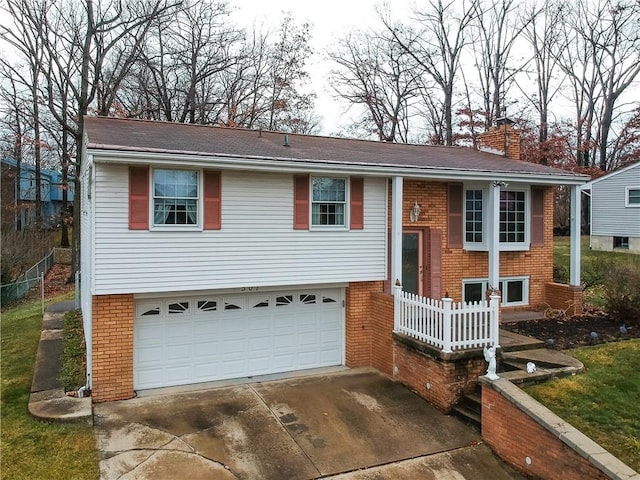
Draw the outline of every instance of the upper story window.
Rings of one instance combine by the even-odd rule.
[[[346,202],[347,198],[346,185],[346,179],[342,178],[316,177],[312,177],[312,205],[311,209],[312,217],[312,226],[346,226]]]
[[[626,187],[626,206],[631,207],[640,207],[640,187]]]
[[[186,170],[153,169],[153,225],[198,225],[199,188],[198,171]]]
[[[500,191],[500,228],[499,241],[502,243],[525,243],[526,207],[526,199],[524,191]]]
[[[500,190],[499,230],[499,242],[502,250],[513,250],[528,249],[530,238],[530,220],[529,189],[520,189]],[[489,207],[488,201],[489,195],[488,188],[480,188],[473,187],[464,189],[464,247],[469,250],[486,250],[488,243]]]
[[[483,190],[479,189],[470,190],[465,190],[465,241],[471,243],[483,243],[483,214],[484,210],[483,201]]]

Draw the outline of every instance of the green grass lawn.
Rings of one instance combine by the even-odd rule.
[[[584,363],[586,370],[584,374],[555,380],[525,388],[526,392],[634,469],[640,472],[640,388],[640,339],[611,343],[595,347],[578,348],[567,352]]]
[[[95,479],[99,477],[95,440],[91,426],[85,425],[47,423],[36,420],[28,414],[28,403],[42,319],[39,301],[4,311],[0,322],[1,334],[1,426],[0,439],[2,447],[0,478],[14,480],[27,479],[31,480],[44,479],[50,480],[74,478],[85,479]],[[73,298],[72,293],[49,300],[51,302]]]

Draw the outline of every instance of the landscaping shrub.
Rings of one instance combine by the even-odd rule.
[[[62,360],[60,379],[65,391],[73,391],[86,384],[86,367],[85,346],[82,322],[82,316],[80,311],[72,311],[66,313],[63,319],[64,343],[63,347]]]
[[[566,266],[560,264],[554,263],[553,268],[553,281],[557,283],[565,284],[569,284],[569,272]]]
[[[630,256],[629,261],[624,263],[616,262],[611,262],[604,271],[604,298],[605,308],[608,314],[620,322],[629,325],[640,326],[640,259]]]
[[[588,262],[583,263],[581,275],[582,286],[586,289],[600,285],[603,285],[606,281],[607,277],[606,273],[610,268],[613,262],[614,261],[603,256],[595,256],[597,257],[590,258]]]

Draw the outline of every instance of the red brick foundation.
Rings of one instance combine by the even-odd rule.
[[[126,399],[134,397],[133,380],[133,342],[134,302],[132,293],[122,295],[102,295],[93,297],[92,340],[93,361],[92,382],[92,402],[102,402]]]
[[[371,366],[390,377],[393,375],[393,340],[392,335],[394,323],[394,299],[392,295],[374,291],[371,295],[371,325],[373,331],[371,341]]]
[[[482,438],[503,460],[527,475],[543,479],[552,479],[561,478],[565,480],[600,479],[608,478],[585,458],[580,455],[490,386],[482,385]]]
[[[545,284],[545,293],[546,303],[553,309],[566,311],[567,316],[582,314],[583,308],[583,291],[581,287],[551,282],[550,282]]]
[[[396,339],[394,343],[394,378],[400,381],[443,412],[448,413],[464,394],[470,393],[476,388],[478,376],[485,372],[486,364],[481,352],[476,352],[479,356],[472,358],[462,358],[446,360],[434,357],[419,351]]]

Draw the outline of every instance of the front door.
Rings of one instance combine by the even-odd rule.
[[[423,244],[422,231],[403,231],[402,254],[402,265],[403,287],[404,291],[420,295],[423,295],[423,255],[422,246]]]

